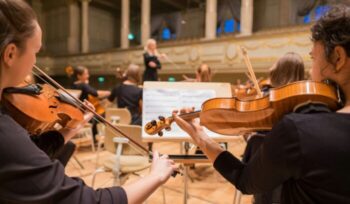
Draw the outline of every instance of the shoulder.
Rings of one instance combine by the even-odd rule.
[[[286,124],[292,123],[295,127],[310,126],[312,126],[311,127],[315,125],[319,126],[321,124],[325,123],[330,120],[339,118],[338,117],[337,114],[333,113],[305,113],[291,113],[286,115],[282,118],[282,122]]]
[[[15,133],[15,132],[19,132],[23,134],[26,134],[26,131],[16,122],[15,122],[13,118],[6,114],[2,112],[0,112],[0,135],[2,136],[7,135],[11,135]]]
[[[113,91],[117,91],[121,88],[122,84],[118,84],[114,86],[112,90]]]

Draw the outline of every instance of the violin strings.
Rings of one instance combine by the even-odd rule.
[[[117,128],[115,126],[115,129],[107,126],[107,125],[104,126],[112,130],[112,132],[121,134],[121,135],[129,140],[128,144],[135,150],[139,152],[141,155],[145,155],[141,152],[145,150],[148,154],[152,154],[152,151],[148,150],[129,137],[127,136],[121,131]],[[72,94],[67,93],[67,94],[72,100],[73,98],[72,103],[74,103],[83,113],[87,113],[89,111],[95,114],[94,115],[94,117],[92,119],[103,124],[107,122],[108,121],[103,121],[103,119],[98,118],[98,114],[93,111],[88,109],[84,109],[83,107],[86,106],[85,104],[71,95]],[[33,70],[32,73],[41,80],[45,83],[49,85],[56,90],[63,90],[59,87],[55,87],[51,82],[50,84],[51,80],[49,77],[49,76],[42,74],[49,80],[47,80],[41,76]],[[41,69],[34,65],[34,67],[36,70],[40,70]],[[100,116],[101,118],[103,117],[101,116]]]

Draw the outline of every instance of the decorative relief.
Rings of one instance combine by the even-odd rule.
[[[193,62],[194,61],[200,60],[199,59],[198,49],[194,47],[192,48],[191,49],[191,50],[189,54],[189,60]]]
[[[226,55],[225,55],[228,60],[234,60],[237,56],[237,49],[235,45],[233,44],[231,44],[227,46],[226,51]]]
[[[203,62],[207,63],[211,66],[220,69],[221,73],[230,72],[244,72],[246,69],[244,64],[240,57],[238,49],[240,45],[245,46],[251,59],[253,67],[260,71],[267,71],[271,64],[286,52],[293,51],[299,53],[305,60],[305,64],[309,64],[310,60],[307,54],[311,48],[312,43],[310,41],[308,32],[300,32],[295,33],[276,35],[258,35],[247,38],[237,38],[203,43],[197,41],[192,44],[190,44],[162,46],[158,49],[161,53],[165,53],[169,56],[170,60],[162,60],[163,67],[160,73],[193,73],[193,69]],[[101,70],[94,70],[94,68],[108,70],[112,67],[119,66],[123,68],[128,66],[131,63],[135,63],[143,67],[143,47],[136,48],[121,51],[119,50],[110,52],[95,54],[86,54],[79,56],[74,56],[63,58],[51,58],[53,63],[48,63],[52,66],[50,70],[55,73],[60,73],[60,70],[68,64],[81,64],[92,68],[92,74],[103,71]],[[46,60],[38,60],[39,64],[43,61],[44,65]]]

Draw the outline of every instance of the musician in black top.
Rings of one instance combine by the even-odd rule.
[[[299,54],[292,52],[288,52],[281,57],[269,70],[269,85],[264,87],[263,91],[265,95],[269,93],[270,87],[277,88],[290,83],[298,81],[304,80],[304,64],[303,60]],[[247,145],[242,158],[243,162],[247,163],[252,159],[262,143],[263,143],[266,135],[270,131],[260,131],[255,134],[250,134],[244,137],[247,139]],[[269,204],[273,203],[276,204],[280,203],[280,187],[278,187],[271,192],[267,192],[256,194],[254,194],[254,204]]]
[[[144,51],[145,49],[145,51],[143,55],[144,59],[145,70],[143,76],[143,81],[158,81],[158,69],[161,69],[161,64],[159,60],[159,58],[163,58],[167,56],[164,54],[159,54],[157,50],[157,45],[155,40],[153,39],[149,39],[146,44]]]
[[[142,88],[138,87],[138,83],[140,82],[140,67],[134,64],[130,64],[126,70],[125,79],[120,85],[117,85],[112,89],[111,94],[108,98],[109,101],[112,102],[116,99],[117,107],[122,108],[127,108],[130,112],[132,117],[131,124],[136,125],[142,125],[142,116],[141,112],[142,102],[142,96],[143,92]]]
[[[177,116],[174,110],[174,116],[177,124],[189,134],[213,163],[215,168],[229,181],[245,194],[254,194],[269,191],[282,184],[281,204],[313,203],[317,204],[342,203],[350,203],[350,190],[349,186],[350,180],[350,134],[350,37],[350,7],[340,6],[333,8],[312,27],[312,35],[313,47],[310,54],[313,61],[312,70],[312,79],[318,81],[329,79],[337,83],[345,94],[345,106],[333,113],[315,113],[311,114],[293,113],[287,115],[277,123],[266,137],[258,151],[248,163],[243,163],[229,152],[224,150],[204,132],[201,126],[194,121],[186,121]],[[192,109],[184,109],[180,112],[190,112]]]
[[[157,153],[154,155],[150,174],[133,183],[123,187],[112,187],[95,190],[85,185],[81,179],[77,178],[71,178],[65,175],[64,168],[57,160],[53,161],[30,140],[28,132],[12,119],[3,108],[0,108],[0,203],[17,204],[31,203],[40,204],[52,203],[59,204],[94,204],[101,203],[105,204],[136,203],[142,203],[153,192],[169,178],[175,167],[172,161],[168,160],[165,156],[160,157]],[[3,90],[8,87],[12,87],[20,84],[31,71],[36,59],[36,53],[41,49],[41,39],[42,33],[34,12],[30,6],[23,0],[0,0],[0,97]],[[76,133],[76,129],[63,128],[61,133],[64,137],[65,143]],[[33,109],[38,109],[41,107],[33,107]]]
[[[86,67],[82,66],[74,66],[73,69],[73,83],[71,84],[71,88],[74,89],[80,90],[82,91],[79,97],[80,100],[83,101],[88,99],[89,95],[100,98],[105,98],[110,95],[110,91],[97,90],[90,85],[89,83],[89,79],[90,75],[89,76],[89,71]]]

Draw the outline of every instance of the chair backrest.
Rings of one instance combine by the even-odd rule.
[[[71,140],[77,147],[78,149],[80,146],[84,146],[91,145],[92,151],[94,152],[95,150],[93,138],[92,126],[89,123],[79,130],[79,131]]]
[[[121,131],[144,147],[147,148],[147,144],[142,142],[142,136],[141,138],[142,131],[142,127],[137,125],[128,125],[118,124],[115,126],[121,130]],[[117,145],[113,142],[113,138],[116,137],[122,137],[121,134],[114,131],[110,128],[106,127],[105,134],[105,141],[104,146],[105,144],[105,149],[110,152],[115,153]],[[124,146],[123,144],[123,150],[122,155],[140,155],[142,152],[135,150],[134,145],[130,146],[129,144],[125,144]]]
[[[67,91],[75,97],[78,98],[81,96],[82,91],[77,89],[78,90],[74,89],[66,89]],[[65,95],[67,94],[62,92],[61,94]]]
[[[110,121],[111,122],[116,121],[117,124],[130,124],[131,122],[131,118],[132,118],[130,113],[128,109],[126,108],[107,108],[106,111],[106,120]]]

